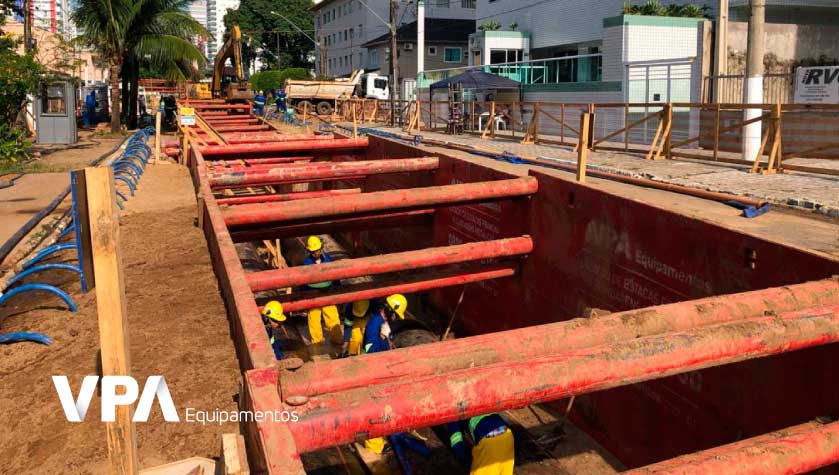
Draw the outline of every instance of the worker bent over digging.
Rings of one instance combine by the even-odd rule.
[[[407,308],[407,300],[402,294],[394,294],[387,297],[385,303],[377,308],[369,318],[363,335],[363,353],[372,353],[390,350],[394,347],[390,325],[396,318],[404,319]],[[380,437],[364,441],[365,448],[380,455],[384,449],[384,438]]]
[[[342,333],[339,311],[335,305],[329,305],[324,307],[314,308],[308,311],[308,327],[311,338],[311,345],[319,344],[324,341],[323,326],[327,328],[331,342],[337,345],[342,345],[343,341],[343,331]],[[332,258],[323,249],[323,242],[316,236],[310,236],[307,241],[306,248],[309,253],[302,265],[313,265],[322,263],[333,262]],[[333,285],[333,281],[327,281],[307,285],[309,289],[324,290],[328,289]]]
[[[281,323],[286,321],[286,317],[281,303],[277,301],[269,301],[264,307],[262,312],[263,322],[265,324],[269,339],[271,345],[277,360],[282,359],[282,352],[281,352],[279,339],[275,338],[275,332],[282,328]]]
[[[457,458],[465,464],[470,464],[463,430],[467,430],[473,444],[471,455],[471,462],[470,475],[513,475],[514,463],[514,438],[512,432],[506,425],[505,421],[496,413],[473,417],[467,420],[447,424],[447,428],[450,435],[450,445]]]
[[[355,302],[346,311],[343,319],[344,329],[344,341],[341,356],[344,357],[357,355],[361,353],[362,346],[365,328],[369,319],[370,300],[360,300]]]

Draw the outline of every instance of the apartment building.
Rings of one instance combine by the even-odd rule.
[[[213,59],[224,42],[225,25],[224,24],[224,17],[229,10],[237,9],[239,5],[239,0],[206,0],[206,15],[207,29],[214,36],[207,41],[207,56]]]
[[[208,11],[207,4],[207,0],[195,0],[190,2],[187,8],[187,12],[191,17],[207,29],[207,15]],[[207,40],[202,38],[195,38],[195,42],[199,49],[203,54],[207,55]]]
[[[72,13],[71,0],[33,0],[29,3],[31,23],[33,27],[42,29],[51,33],[55,33],[60,35],[66,40],[73,38],[76,34],[75,26],[70,17]],[[20,15],[15,15],[13,19],[22,23],[24,18]],[[22,9],[24,4],[22,0],[17,0],[17,6]]]
[[[389,0],[325,0],[312,7],[316,38],[325,52],[317,56],[319,61],[324,58],[328,76],[337,77],[348,76],[355,69],[377,69],[384,59],[378,51],[370,59],[365,43],[389,33]],[[438,19],[474,20],[477,0],[430,0],[426,5],[426,19]],[[416,3],[399,2],[398,25],[402,26],[416,21]]]

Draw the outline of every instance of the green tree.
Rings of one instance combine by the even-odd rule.
[[[206,60],[201,53],[191,42],[194,36],[209,36],[208,32],[186,13],[187,0],[80,0],[72,18],[81,32],[76,41],[97,51],[99,55],[108,60],[111,95],[111,130],[115,132],[120,130],[122,107],[120,76],[122,75],[124,88],[132,92],[127,102],[129,123],[136,119],[137,88],[141,64],[149,64],[165,70],[170,77],[182,79],[193,64],[203,65]]]
[[[310,9],[313,4],[311,0],[242,0],[238,9],[229,11],[225,16],[224,23],[228,30],[235,24],[239,25],[243,34],[243,43],[242,48],[245,65],[250,65],[257,56],[266,64],[272,65],[273,69],[296,67],[311,68],[310,57],[314,49],[313,42],[297,30],[289,21],[313,37],[313,21]],[[288,21],[277,15],[270,12],[279,11]]]

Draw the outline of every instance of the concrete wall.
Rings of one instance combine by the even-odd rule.
[[[765,24],[766,36],[765,52],[774,54],[779,62],[767,65],[776,72],[789,72],[789,66],[793,61],[811,58],[816,59],[823,55],[829,58],[839,58],[839,19],[836,25],[812,25],[782,24],[769,23]],[[748,23],[744,22],[729,22],[729,34],[728,38],[729,56],[729,74],[739,73],[743,72],[743,65],[739,60],[746,52]]]
[[[453,68],[464,66],[467,64],[466,59],[467,43],[430,43],[426,42],[425,69],[430,70]],[[417,55],[418,53],[416,43],[412,43],[414,47],[410,50],[405,50],[406,43],[400,43],[398,56],[399,64],[399,75],[401,79],[412,78],[416,78],[417,74]],[[390,46],[382,44],[368,49],[368,56],[373,49],[377,52],[379,62],[380,74],[389,74],[390,68],[387,58],[387,54],[386,49]],[[447,62],[444,61],[444,47],[454,47],[461,48],[461,62],[457,63]],[[432,56],[428,54],[429,47],[436,47],[436,54]],[[364,67],[368,68],[368,63],[364,63]]]

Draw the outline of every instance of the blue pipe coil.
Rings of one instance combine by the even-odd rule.
[[[40,251],[33,257],[22,266],[24,269],[28,268],[45,258],[51,254],[65,250],[70,249],[76,249],[76,245],[75,242],[71,242],[67,243],[60,243],[49,246],[45,248]]]
[[[126,177],[121,175],[117,175],[116,177],[115,175],[115,180],[119,180],[124,182],[128,185],[130,192],[131,196],[134,196],[135,192],[135,186],[132,181],[131,181],[127,178]]]
[[[58,237],[58,241],[64,237],[71,232],[75,231],[75,224],[71,224],[60,233]]]
[[[5,304],[11,297],[29,291],[41,290],[52,293],[62,299],[68,307],[71,312],[75,312],[79,311],[72,299],[68,294],[54,286],[48,284],[38,283],[30,283],[16,287],[1,295],[0,296],[0,305]]]
[[[35,273],[53,269],[60,269],[69,270],[81,274],[81,269],[76,265],[65,263],[48,263],[29,267],[11,277],[6,283],[7,288],[11,286],[27,276]]]
[[[31,342],[40,343],[45,345],[49,345],[54,342],[50,337],[41,333],[31,332],[14,332],[12,333],[0,334],[0,344],[5,344],[23,342]]]

